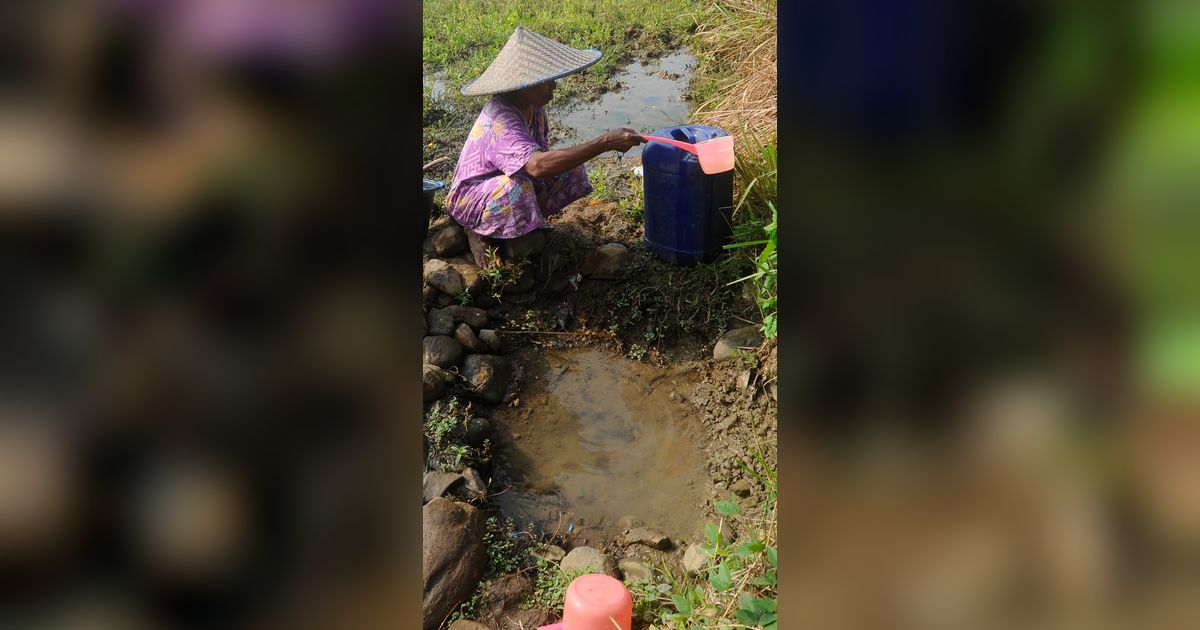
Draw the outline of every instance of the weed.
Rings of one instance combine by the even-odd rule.
[[[459,304],[464,306],[468,305],[472,302],[472,298],[469,292],[465,289],[457,295],[456,298]]]
[[[564,571],[557,565],[539,557],[535,557],[537,574],[534,590],[522,604],[522,608],[538,608],[561,612],[567,588],[573,579],[590,571],[586,569],[574,571]]]
[[[425,415],[424,430],[427,461],[433,468],[450,471],[459,471],[465,466],[476,466],[491,459],[492,451],[490,442],[486,440],[480,447],[471,447],[457,441],[458,431],[472,415],[471,402],[463,405],[455,395],[434,403]]]
[[[502,521],[494,516],[486,518],[486,526],[483,538],[486,547],[488,559],[488,564],[485,577],[492,578],[518,570],[527,551],[521,543],[519,536],[515,536],[515,527],[511,518],[507,518]]]
[[[636,343],[631,345],[626,354],[631,359],[639,361],[644,357],[647,349]]]

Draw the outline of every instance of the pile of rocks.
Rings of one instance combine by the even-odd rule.
[[[445,394],[447,383],[457,378],[472,392],[489,402],[498,403],[504,399],[512,373],[510,362],[501,356],[502,348],[499,334],[489,326],[489,314],[485,309],[458,303],[464,295],[479,303],[485,296],[486,282],[479,268],[467,256],[461,256],[467,245],[463,230],[455,225],[447,225],[433,231],[427,244],[427,251],[436,256],[428,259],[424,266],[425,298],[423,354],[423,400],[429,403]]]

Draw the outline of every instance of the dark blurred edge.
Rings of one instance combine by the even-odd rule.
[[[822,508],[820,456],[834,457],[878,432],[871,414],[886,408],[903,434],[933,445],[956,427],[956,396],[987,377],[1014,366],[1041,364],[1074,331],[1122,363],[1130,320],[1128,304],[1089,267],[1088,257],[1072,249],[1067,234],[1087,217],[1062,211],[1091,182],[1092,168],[1103,156],[1138,80],[1137,10],[1134,2],[903,2],[850,0],[779,2],[779,116],[781,277],[780,304],[780,559],[780,628],[802,627],[812,620],[790,603],[806,601],[805,585],[788,577],[809,562],[800,549],[819,549],[821,542],[803,540],[814,511]],[[1103,83],[1093,92],[1050,112],[1039,144],[1024,162],[1005,161],[1006,105],[1033,88],[1024,84],[1055,19],[1055,5],[1080,9],[1103,25],[1104,50],[1086,60],[1102,68]],[[1095,404],[1101,410],[1122,393],[1125,382],[1099,377]],[[872,592],[863,591],[863,607],[873,606]],[[1067,217],[1057,224],[1037,217]]]
[[[418,627],[420,612],[420,470],[419,307],[423,202],[415,183],[420,166],[420,3],[391,0],[387,40],[358,51],[335,71],[321,76],[253,70],[231,80],[267,111],[305,135],[324,168],[322,186],[283,209],[219,195],[189,198],[184,219],[137,243],[147,273],[134,283],[109,283],[111,237],[136,223],[113,219],[102,201],[60,189],[48,202],[5,199],[0,232],[0,290],[4,304],[0,421],[17,433],[52,426],[54,452],[71,456],[55,462],[70,474],[74,504],[58,546],[21,548],[7,538],[0,556],[6,587],[0,603],[0,626],[38,627],[65,618],[86,627],[127,627],[120,614],[132,609],[155,627],[253,627],[260,619],[284,627]],[[143,571],[131,554],[126,509],[132,488],[158,472],[155,464],[177,456],[211,462],[234,476],[236,491],[250,497],[247,559],[229,582],[173,582]],[[360,324],[381,347],[358,364],[304,363],[310,319],[345,294],[366,307]],[[117,409],[96,403],[97,387],[133,341],[158,322],[199,335],[144,341],[172,358],[170,375],[131,384],[141,407]],[[5,22],[5,47],[21,63],[4,90],[18,96],[43,68],[23,57],[37,36],[37,8],[15,9],[16,18]],[[252,215],[265,212],[295,212],[277,231],[255,231]],[[70,102],[90,115],[138,120],[149,114],[119,104],[113,113]],[[63,315],[84,320],[77,328],[47,318]],[[128,78],[117,74],[100,80],[118,84]]]

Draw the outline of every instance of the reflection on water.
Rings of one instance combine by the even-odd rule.
[[[551,115],[574,134],[559,139],[553,148],[559,148],[590,139],[611,129],[626,127],[645,133],[664,127],[687,123],[688,106],[683,96],[695,64],[695,58],[682,51],[646,63],[634,63],[624,68],[614,79],[623,86],[622,90],[607,93],[597,102],[558,107],[551,103]],[[625,154],[630,157],[640,156],[640,145]]]

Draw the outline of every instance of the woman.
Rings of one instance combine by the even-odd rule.
[[[550,150],[545,106],[551,100],[558,78],[583,70],[600,59],[601,52],[575,49],[518,26],[490,66],[476,79],[462,88],[463,95],[493,95],[475,122],[462,151],[444,204],[449,214],[465,228],[474,260],[482,268],[492,262],[491,251],[504,260],[521,241],[533,238],[549,216],[592,191],[583,163],[607,151],[625,151],[645,141],[632,129],[612,130],[586,143],[560,150]]]

